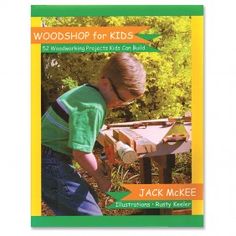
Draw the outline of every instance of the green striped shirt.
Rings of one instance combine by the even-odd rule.
[[[94,88],[86,85],[83,85],[68,91],[57,99],[57,102],[64,111],[68,114],[69,118],[69,122],[64,121],[50,106],[49,108],[42,118],[42,145],[48,146],[54,150],[65,154],[71,157],[72,153],[72,150],[79,150],[85,152],[92,152],[97,136],[102,126],[103,126],[106,113],[106,104],[104,99],[100,92]]]

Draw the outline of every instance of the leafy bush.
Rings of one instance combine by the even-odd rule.
[[[117,109],[107,115],[106,122],[111,122],[163,118],[164,117],[182,115],[187,111],[191,110],[191,17],[179,16],[173,17],[160,16],[156,17],[62,17],[64,18],[57,17],[41,18],[46,26],[117,26],[146,25],[152,27],[144,33],[156,33],[161,35],[151,42],[152,47],[159,48],[160,52],[156,52],[134,53],[134,56],[138,58],[143,64],[147,73],[147,78],[146,91],[143,97],[133,104],[121,109]],[[110,57],[111,53],[92,53],[64,54],[42,54],[42,87],[43,111],[60,95],[69,89],[87,82],[95,82],[99,77],[99,73],[105,61]]]

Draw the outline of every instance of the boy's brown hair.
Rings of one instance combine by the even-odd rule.
[[[122,88],[128,90],[131,94],[137,97],[142,95],[145,91],[146,73],[143,67],[143,66],[135,57],[128,53],[117,53],[110,58],[103,68],[102,72],[102,76],[103,76],[109,79],[116,88]]]

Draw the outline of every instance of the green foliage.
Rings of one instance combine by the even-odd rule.
[[[192,154],[191,152],[189,153],[180,153],[176,155],[176,161],[175,166],[172,173],[173,175],[173,182],[176,183],[191,183],[192,168]]]
[[[117,166],[119,167],[113,167],[111,174],[112,186],[112,190],[110,191],[125,191],[124,187],[122,187],[123,184],[127,184],[131,183],[139,177],[139,174],[134,174],[130,173],[130,168],[125,168],[127,167],[123,164],[119,165]]]
[[[158,37],[151,42],[152,46],[160,49],[160,52],[134,53],[134,56],[138,58],[143,64],[147,73],[147,78],[146,91],[143,97],[139,99],[135,103],[121,109],[118,109],[108,114],[106,122],[114,122],[136,120],[153,119],[171,116],[178,116],[182,115],[187,111],[191,110],[191,17],[178,16],[174,17],[161,16],[159,17],[62,17],[64,18],[57,17],[41,18],[47,26],[119,26],[146,25],[151,27],[147,31],[141,33],[160,34],[160,37]],[[110,57],[110,53],[91,53],[69,54],[61,54],[43,54],[43,63],[44,75],[42,79],[42,88],[45,95],[49,105],[60,95],[69,89],[87,82],[94,82],[99,78],[101,69],[106,60]]]

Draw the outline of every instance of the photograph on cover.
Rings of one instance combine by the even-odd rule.
[[[119,46],[123,52],[113,53],[100,52],[106,46],[94,45],[80,46],[82,53],[42,53],[42,172],[42,214],[49,215],[121,215],[154,214],[191,214],[191,201],[178,202],[170,208],[171,203],[164,201],[155,203],[157,209],[151,209],[151,203],[139,202],[121,202],[114,204],[114,199],[105,192],[122,192],[126,190],[122,184],[176,183],[180,184],[191,183],[191,146],[181,147],[174,155],[172,145],[177,149],[176,144],[182,140],[189,142],[189,138],[191,130],[191,17],[94,17],[42,18],[44,27],[78,26],[82,27],[95,26],[141,26],[146,25],[151,28],[144,33],[155,35],[151,45],[157,52],[126,52],[129,47],[125,45]],[[158,140],[163,142],[162,149],[169,149],[170,154],[165,150],[166,157],[157,153]],[[114,146],[113,153],[109,152],[109,143],[105,145],[106,134]],[[140,147],[134,147],[136,139],[141,143],[142,139],[146,139],[146,144],[140,144]],[[110,45],[108,50],[113,51],[118,45]],[[167,166],[163,163],[166,159],[170,162]],[[109,125],[109,130],[102,125]],[[126,153],[119,153],[120,148]],[[66,50],[61,46],[58,50]],[[113,127],[113,123],[123,123],[118,124]],[[186,207],[180,209],[180,205]],[[100,138],[96,141],[98,134]]]
[[[155,226],[202,227],[203,223],[203,63],[203,6],[162,6],[127,6],[126,10],[120,6],[32,6],[31,36],[32,60],[32,211],[31,226],[79,226],[142,227]]]

